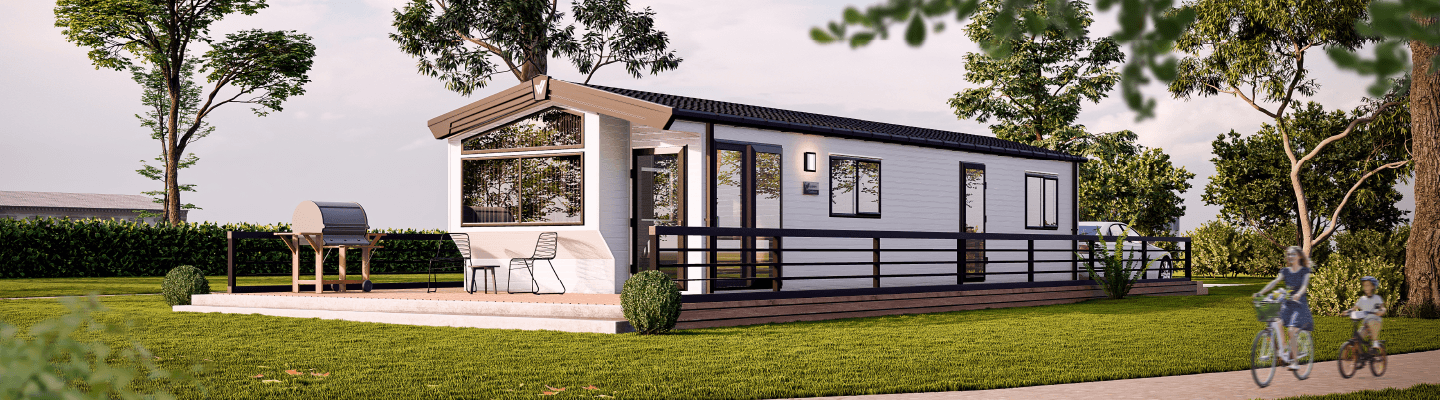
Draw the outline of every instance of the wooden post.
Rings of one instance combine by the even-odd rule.
[[[315,293],[323,293],[323,236],[312,239],[308,238],[315,255]]]
[[[872,284],[874,288],[880,288],[880,276],[881,272],[880,261],[881,260],[880,251],[881,241],[879,237],[873,239],[873,248],[872,252],[873,258],[872,265],[873,273]]]
[[[1191,241],[1187,239],[1184,243],[1185,264],[1185,270],[1187,279],[1193,280],[1192,274],[1191,247]]]
[[[1148,264],[1148,241],[1142,239],[1140,249],[1141,247],[1141,253],[1140,268],[1142,272]],[[1145,279],[1145,274],[1142,273],[1138,279]],[[1160,278],[1160,273],[1157,269],[1156,274],[1157,278]]]
[[[338,269],[338,277],[339,283],[337,283],[337,288],[336,292],[345,292],[346,288],[346,283],[344,282],[346,279],[346,254],[347,246],[342,245],[338,247],[339,256]]]
[[[1072,281],[1078,280],[1079,265],[1078,244],[1079,240],[1072,240],[1072,251],[1071,255],[1072,261]]]
[[[1035,263],[1034,250],[1034,240],[1030,238],[1027,242],[1028,249],[1027,253],[1028,263],[1028,282],[1034,282]]]
[[[963,285],[965,281],[968,270],[968,245],[966,239],[959,239],[957,242],[957,285]]]
[[[227,293],[234,293],[236,282],[235,283],[234,242],[233,231],[226,231],[227,247]]]

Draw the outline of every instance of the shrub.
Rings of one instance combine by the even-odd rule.
[[[1333,254],[1325,264],[1317,268],[1310,281],[1308,291],[1313,312],[1322,315],[1343,316],[1345,311],[1353,307],[1356,301],[1363,293],[1360,277],[1373,275],[1380,283],[1377,292],[1385,299],[1385,307],[1392,312],[1396,311],[1402,295],[1402,287],[1404,280],[1403,271],[1400,266],[1388,263],[1381,257],[1353,257],[1343,254]]]
[[[1406,259],[1406,244],[1409,236],[1410,226],[1404,225],[1391,232],[1380,232],[1368,230],[1340,232],[1334,235],[1335,252],[1353,257],[1381,257],[1385,262],[1395,265],[1405,265]]]
[[[1110,299],[1121,299],[1128,294],[1137,280],[1141,279],[1154,262],[1139,267],[1137,271],[1131,272],[1126,270],[1124,246],[1126,235],[1119,235],[1112,248],[1097,232],[1097,242],[1093,254],[1102,266],[1102,271],[1098,274],[1094,266],[1095,262],[1084,262],[1089,279],[1095,280]],[[1080,257],[1087,258],[1089,256],[1076,254]]]
[[[1194,262],[1192,269],[1192,273],[1199,276],[1233,276],[1245,272],[1245,265],[1248,259],[1249,243],[1237,228],[1222,220],[1212,220],[1186,233],[1192,240],[1192,255]]]
[[[1440,319],[1440,307],[1433,303],[1408,303],[1400,307],[1398,315],[1404,317],[1411,318]]]
[[[120,399],[169,399],[174,397],[162,389],[153,393],[142,393],[134,390],[134,383],[162,379],[174,383],[194,381],[187,374],[170,372],[156,365],[151,354],[139,345],[112,350],[104,341],[87,342],[75,339],[84,331],[98,331],[113,335],[124,334],[118,328],[107,326],[94,318],[93,313],[104,308],[92,297],[82,302],[69,298],[63,300],[71,310],[70,314],[33,324],[23,336],[17,327],[0,320],[0,371],[4,377],[0,382],[0,399],[43,398],[70,399],[89,398]]]
[[[190,305],[192,294],[209,294],[210,290],[207,280],[200,270],[192,266],[178,266],[167,273],[162,284],[162,294],[168,304],[172,306],[179,305]]]
[[[675,283],[664,273],[652,270],[640,272],[631,277],[624,284],[621,295],[623,314],[637,332],[641,334],[654,334],[668,332],[676,325],[681,309],[681,296]]]

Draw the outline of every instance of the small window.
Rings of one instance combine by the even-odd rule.
[[[831,156],[830,161],[830,184],[831,216],[842,217],[855,217],[880,218],[881,188],[880,161],[876,160]]]
[[[550,108],[504,126],[487,131],[463,140],[463,153],[470,154],[503,151],[563,149],[578,148],[582,145],[583,125],[583,117],[579,114],[557,108]]]
[[[1026,229],[1058,229],[1058,178],[1052,175],[1026,174]]]

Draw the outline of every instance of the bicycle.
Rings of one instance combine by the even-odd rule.
[[[1337,362],[1340,374],[1345,379],[1351,378],[1359,369],[1363,368],[1368,364],[1373,375],[1377,377],[1381,376],[1386,372],[1387,362],[1387,353],[1385,347],[1385,341],[1379,341],[1379,347],[1366,346],[1366,340],[1359,334],[1365,315],[1373,313],[1368,311],[1353,311],[1349,314],[1353,324],[1352,337],[1340,346]]]
[[[1258,321],[1266,322],[1267,326],[1257,334],[1252,344],[1251,355],[1251,367],[1252,377],[1257,385],[1262,388],[1267,387],[1272,382],[1277,368],[1282,364],[1288,364],[1298,366],[1291,370],[1300,381],[1308,378],[1313,368],[1314,348],[1311,333],[1303,330],[1298,333],[1296,339],[1298,343],[1297,349],[1299,353],[1295,358],[1287,360],[1279,356],[1282,349],[1287,349],[1284,332],[1279,316],[1281,304],[1289,299],[1290,293],[1286,288],[1280,288],[1263,297],[1253,299]],[[1268,369],[1268,373],[1261,372]],[[1261,379],[1263,373],[1265,378]]]

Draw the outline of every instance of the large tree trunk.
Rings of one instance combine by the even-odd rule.
[[[1411,41],[1413,65],[1410,100],[1413,142],[1413,157],[1415,176],[1414,194],[1415,210],[1411,235],[1408,241],[1405,274],[1408,289],[1407,302],[1412,305],[1435,304],[1440,300],[1440,285],[1437,281],[1437,269],[1440,265],[1440,100],[1440,75],[1431,71],[1433,58],[1438,48],[1419,41]]]
[[[171,151],[169,156],[170,160],[166,160],[165,171],[165,210],[164,212],[166,221],[171,224],[178,224],[182,222],[180,218],[180,191],[178,185],[178,168],[179,158],[175,156],[176,152]]]

